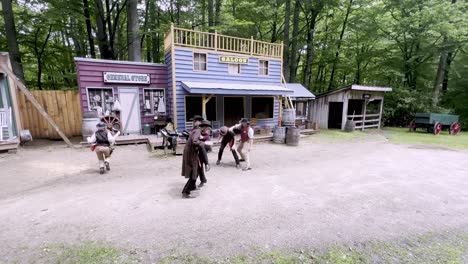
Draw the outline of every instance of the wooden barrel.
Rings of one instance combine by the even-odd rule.
[[[88,137],[92,136],[92,135],[96,130],[96,125],[100,122],[100,118],[96,117],[92,118],[83,118],[82,121],[82,135],[85,140]]]
[[[295,127],[288,127],[286,135],[286,144],[292,146],[298,146],[299,142],[300,134],[300,129]]]
[[[285,143],[286,132],[286,128],[284,127],[276,126],[273,133],[273,142],[283,144]]]
[[[296,114],[294,109],[283,109],[282,123],[284,127],[285,126],[290,127],[295,126],[295,124]]]

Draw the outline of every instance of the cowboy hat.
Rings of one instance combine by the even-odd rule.
[[[202,127],[210,127],[211,129],[212,125],[211,127],[211,122],[207,120],[203,120],[199,126]]]
[[[220,132],[219,130],[221,136],[225,136],[226,135],[228,131],[228,127],[224,126],[220,128]]]
[[[202,117],[199,115],[195,115],[189,120],[192,121],[203,121],[204,120],[203,117]]]

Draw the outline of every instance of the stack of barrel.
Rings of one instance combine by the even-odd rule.
[[[273,141],[276,143],[285,144],[292,146],[298,146],[299,142],[300,134],[300,129],[295,126],[295,109],[283,109],[282,126],[275,127],[273,137]]]

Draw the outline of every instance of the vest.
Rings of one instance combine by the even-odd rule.
[[[110,146],[110,144],[108,140],[107,134],[107,130],[105,129],[101,130],[96,131],[95,135],[96,137],[96,145],[101,146]]]
[[[248,127],[243,127],[239,130],[241,130],[241,142],[243,142],[243,143],[248,141],[249,139],[248,132],[250,128],[251,127],[246,126]]]

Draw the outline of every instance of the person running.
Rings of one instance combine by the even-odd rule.
[[[229,129],[230,132],[234,133],[235,129],[236,129],[240,130],[241,140],[240,138],[240,143],[237,149],[242,159],[241,161],[245,161],[246,165],[243,169],[244,171],[249,170],[251,170],[250,163],[250,152],[252,148],[253,143],[254,131],[250,124],[249,120],[245,118],[243,118],[240,122],[240,124],[234,126]]]
[[[112,152],[112,147],[115,143],[115,139],[120,135],[120,131],[114,135],[106,128],[106,124],[100,121],[96,126],[97,130],[91,137],[87,137],[87,142],[92,145],[92,149],[95,151],[99,162],[100,174],[105,174],[105,168],[108,172],[110,169],[110,159]]]
[[[240,130],[238,129],[233,129],[233,132],[230,132],[228,127],[224,126],[220,128],[220,137],[219,141],[221,141],[221,145],[218,152],[218,159],[216,163],[218,165],[221,163],[223,152],[226,146],[229,145],[229,148],[234,158],[236,165],[236,166],[239,170],[240,166],[240,163],[238,155],[236,151],[233,147],[235,144],[235,136],[236,134],[240,134]]]

